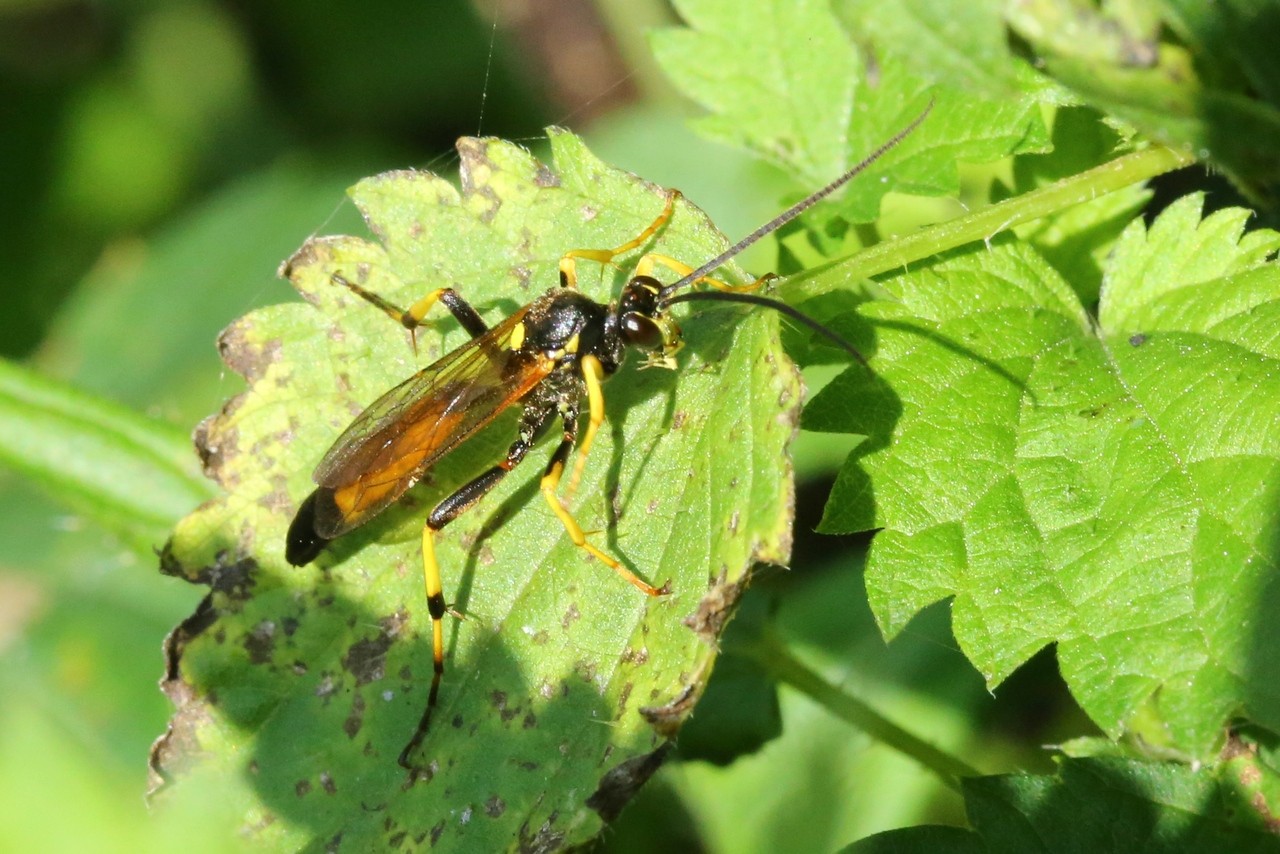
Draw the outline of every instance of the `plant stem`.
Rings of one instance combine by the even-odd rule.
[[[811,268],[791,277],[781,289],[789,301],[807,299],[839,287],[841,280],[853,283],[889,270],[898,269],[953,248],[981,240],[986,241],[1012,228],[1192,163],[1191,156],[1163,147],[1154,147],[1120,157],[1110,162],[1044,187],[990,206],[972,214],[924,228],[904,236],[879,243],[849,257]]]
[[[910,757],[932,772],[949,788],[960,791],[960,777],[979,777],[979,772],[961,761],[911,733],[881,715],[864,702],[842,691],[794,657],[772,633],[767,632],[753,642],[741,645],[736,651],[753,659],[776,679],[804,693],[836,716],[881,742]]]

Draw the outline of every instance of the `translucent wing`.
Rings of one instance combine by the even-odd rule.
[[[375,401],[344,431],[317,466],[312,478],[319,486],[332,492],[336,515],[316,518],[316,534],[332,539],[360,525],[397,500],[435,462],[520,399],[549,374],[555,363],[540,353],[512,348],[512,333],[526,315],[527,307],[425,368]]]

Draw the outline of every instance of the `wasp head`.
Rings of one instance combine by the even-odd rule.
[[[626,284],[617,303],[615,313],[618,333],[624,345],[644,351],[648,355],[644,367],[661,367],[672,369],[676,367],[675,355],[683,346],[682,332],[675,321],[667,316],[665,309],[658,300],[663,285],[651,276],[636,276]]]

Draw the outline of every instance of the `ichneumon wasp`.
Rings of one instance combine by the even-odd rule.
[[[285,558],[296,567],[313,561],[329,542],[366,523],[399,499],[441,459],[511,406],[522,407],[517,436],[501,461],[448,495],[429,514],[422,531],[422,554],[429,615],[432,623],[433,675],[427,706],[413,736],[399,755],[400,764],[411,769],[410,757],[425,736],[443,676],[445,599],[434,545],[436,534],[491,491],[523,458],[558,418],[563,432],[540,479],[540,492],[574,543],[650,597],[669,593],[669,585],[653,586],[590,542],[557,493],[574,447],[579,450],[567,491],[573,492],[606,411],[601,383],[621,367],[629,350],[643,352],[647,365],[673,369],[684,340],[670,309],[680,302],[721,300],[770,307],[828,337],[860,361],[862,355],[833,332],[790,306],[751,292],[773,277],[772,273],[742,287],[711,278],[715,270],[759,239],[771,234],[844,185],[909,135],[928,116],[929,108],[854,167],[697,268],[652,251],[641,256],[616,301],[599,303],[577,289],[577,263],[586,260],[605,265],[645,245],[671,218],[679,192],[669,191],[662,211],[637,237],[611,249],[570,249],[560,258],[558,285],[491,328],[454,289],[439,288],[404,310],[336,273],[331,278],[414,332],[437,302],[443,304],[472,338],[377,399],[350,424],[320,461],[312,476],[318,487],[301,503],[287,533]],[[660,266],[681,276],[666,286],[654,275]],[[586,400],[586,427],[579,436],[579,420]],[[700,283],[712,290],[684,290]]]

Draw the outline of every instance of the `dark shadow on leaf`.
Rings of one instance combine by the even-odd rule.
[[[1212,159],[1268,212],[1273,223],[1280,194],[1280,151],[1275,142],[1280,126],[1280,65],[1275,62],[1274,34],[1280,31],[1280,8],[1276,4],[1228,2],[1218,5],[1213,13],[1192,15],[1187,33],[1204,86],[1194,93],[1199,116],[1204,123]]]
[[[1251,620],[1253,628],[1244,685],[1246,702],[1244,713],[1249,719],[1269,729],[1273,735],[1280,734],[1280,620],[1275,619],[1280,610],[1280,529],[1280,465],[1272,465],[1270,472],[1271,481],[1263,485],[1262,506],[1269,508],[1269,517],[1257,542],[1258,554],[1255,559],[1262,564],[1253,573],[1261,576],[1261,588],[1256,594],[1256,612]]]
[[[306,842],[290,835],[291,846],[317,850],[338,842],[359,850],[452,843],[478,850],[497,850],[510,844],[514,830],[524,844],[553,848],[571,815],[570,805],[557,802],[549,782],[567,762],[600,762],[598,751],[608,727],[586,724],[610,719],[592,679],[571,671],[540,687],[531,685],[501,637],[506,628],[469,620],[458,630],[489,633],[464,662],[450,658],[440,702],[418,757],[422,777],[414,784],[395,759],[417,726],[430,684],[431,649],[425,604],[386,615],[369,611],[312,568],[291,571],[315,573],[315,583],[300,596],[248,563],[233,562],[198,573],[209,579],[223,578],[222,592],[209,599],[172,648],[170,694],[179,700],[178,718],[197,724],[212,716],[231,726],[220,735],[250,751],[249,776],[267,810],[257,833],[276,821],[302,831]],[[203,751],[194,728],[157,748],[157,767],[176,772]],[[261,577],[244,576],[228,587],[231,565],[248,566]],[[474,802],[459,810],[458,791],[471,793]],[[615,764],[605,760],[602,774]]]
[[[1108,852],[1151,850],[1178,852],[1221,851],[1244,852],[1274,852],[1280,850],[1280,843],[1254,814],[1248,802],[1251,795],[1227,780],[1177,764],[1155,764],[1112,758],[1064,759],[1056,777],[1033,778],[1013,775],[969,779],[963,782],[968,816],[976,832],[986,841],[988,850],[1045,850],[1045,839],[1055,840],[1051,849]]]
[[[873,326],[886,329],[891,329],[924,338],[941,347],[965,359],[978,363],[995,375],[1000,377],[1029,398],[1034,405],[1036,399],[1035,394],[1028,386],[1025,381],[1003,367],[999,362],[981,355],[945,336],[912,323],[900,321],[878,320],[870,322]]]

